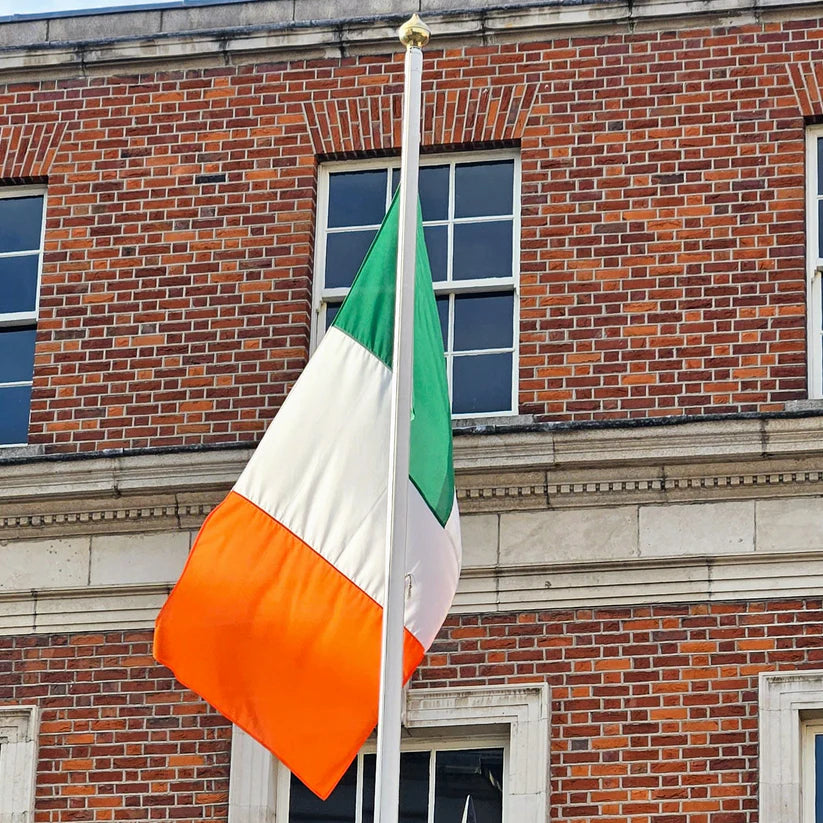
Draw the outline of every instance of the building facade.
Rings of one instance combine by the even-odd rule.
[[[418,9],[434,31],[424,56],[421,198],[452,399],[465,564],[453,611],[405,695],[403,820],[460,821],[470,801],[480,822],[817,823],[823,819],[823,217],[823,3],[818,0],[585,0],[502,4],[422,0]],[[261,748],[181,685],[151,658],[152,625],[204,517],[229,489],[337,310],[397,184],[403,56],[394,31],[411,10],[392,0],[350,5],[312,0],[183,0],[154,7],[0,18],[0,738],[0,823],[91,821],[368,822],[374,763],[368,744],[324,809]]]

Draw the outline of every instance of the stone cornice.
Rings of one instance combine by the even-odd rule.
[[[3,466],[4,479],[0,491],[0,506],[12,501],[39,498],[53,500],[80,497],[107,497],[118,498],[138,494],[159,495],[184,491],[225,490],[236,480],[252,452],[252,448],[237,448],[93,457],[77,459],[74,455],[64,461],[56,457],[16,462]]]
[[[672,502],[693,502],[823,494],[823,416],[794,418],[727,420],[653,426],[568,429],[460,436],[454,439],[458,498],[463,512],[470,513]],[[71,459],[43,459],[5,464],[0,496],[0,540],[70,534],[125,533],[139,531],[195,528],[234,483],[251,454],[251,448],[223,449]]]
[[[675,464],[691,464],[696,461],[749,460],[795,456],[823,455],[823,414],[814,416],[733,418],[632,426],[626,425],[579,427],[549,427],[544,430],[456,436],[455,441],[455,466],[464,472],[497,470],[535,470],[564,468]]]
[[[197,26],[177,8],[65,17],[23,16],[0,23],[0,77],[41,75],[62,76],[107,72],[122,66],[138,67],[167,66],[184,60],[187,65],[294,59],[310,57],[340,57],[360,53],[397,53],[396,25],[409,14],[409,5],[399,2],[383,4],[385,13],[368,18],[351,19],[349,8],[342,2],[329,2],[325,19],[318,19],[318,6],[310,3],[279,3],[267,21],[239,27],[236,23],[220,26],[202,15]],[[472,40],[489,43],[534,41],[559,36],[702,25],[746,24],[820,14],[823,10],[820,0],[673,0],[603,0],[572,4],[535,2],[531,4],[490,6],[471,0],[466,0],[463,10],[437,11],[437,3],[424,0],[418,4],[436,35],[435,45],[448,48]],[[237,4],[235,20],[241,19],[240,8],[251,4]],[[105,15],[105,26],[98,24]]]
[[[633,427],[559,428],[456,437],[457,484],[464,521],[466,560],[453,611],[467,613],[657,603],[676,603],[823,595],[823,557],[818,526],[823,494],[823,416],[721,420]],[[4,592],[0,585],[0,635],[150,627],[186,557],[195,530],[235,480],[252,452],[247,447],[182,452],[6,461],[0,491],[0,562],[7,564]]]

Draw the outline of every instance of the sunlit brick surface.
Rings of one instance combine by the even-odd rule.
[[[809,600],[534,612],[512,615],[491,614],[449,618],[413,682],[412,688],[546,682],[551,686],[550,820],[619,823],[755,823],[757,786],[757,675],[763,671],[823,668],[823,603]],[[150,632],[119,632],[106,634],[0,638],[0,705],[37,705],[42,709],[35,820],[41,823],[99,820],[226,820],[230,741],[229,725],[152,661]]]
[[[804,118],[823,114],[811,59],[823,34],[823,22],[811,21],[554,40],[544,43],[426,50],[423,141],[426,151],[519,144],[522,158],[522,224],[519,410],[551,421],[783,409],[784,401],[805,397]],[[401,59],[395,55],[132,74],[19,83],[0,88],[0,178],[48,182],[47,233],[30,442],[61,451],[257,440],[306,361],[309,342],[317,161],[387,152],[398,145]]]

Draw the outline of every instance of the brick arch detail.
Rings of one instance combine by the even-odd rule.
[[[425,91],[422,100],[421,142],[423,146],[442,146],[499,143],[510,143],[520,139],[536,93],[537,85],[524,83],[512,86],[493,86]],[[316,154],[356,157],[375,152],[399,149],[401,140],[402,112],[402,95],[396,95],[337,98],[304,105],[306,122]]]
[[[11,125],[0,127],[0,179],[15,181],[47,176],[68,126],[66,121],[47,123],[31,123],[19,126]]]
[[[787,71],[802,115],[807,118],[823,118],[823,65],[813,62],[795,62],[787,64]]]

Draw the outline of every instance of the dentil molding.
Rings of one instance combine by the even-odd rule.
[[[721,420],[656,426],[593,428],[553,428],[457,434],[454,438],[458,501],[465,514],[674,502],[683,503],[823,494],[823,416],[768,419]],[[196,528],[235,482],[252,452],[249,447],[60,459],[60,455],[6,462],[0,492],[0,541],[32,537]]]

